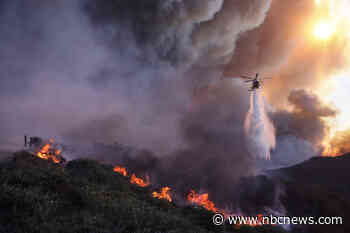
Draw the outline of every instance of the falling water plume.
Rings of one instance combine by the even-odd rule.
[[[265,105],[265,101],[259,90],[255,90],[251,93],[250,100],[250,107],[245,120],[245,132],[249,151],[252,155],[269,160],[270,158],[270,151],[275,148],[276,141],[275,136],[275,129],[266,112]]]

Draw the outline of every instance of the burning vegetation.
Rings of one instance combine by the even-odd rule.
[[[188,201],[192,204],[200,206],[212,212],[222,212],[224,211],[219,211],[215,206],[214,202],[210,200],[209,199],[209,194],[207,193],[202,194],[198,194],[193,190],[191,190],[189,194],[187,196],[187,201]],[[171,188],[169,187],[163,187],[160,192],[153,191],[152,195],[154,198],[167,200],[168,202],[172,202],[172,198],[170,192]],[[139,178],[134,174],[132,174],[130,179],[130,183],[135,184],[141,187],[146,187],[150,185],[151,184],[149,180],[148,176],[146,176],[147,182],[143,179]],[[115,166],[113,170],[117,173],[121,174],[123,176],[127,177],[128,175],[127,170],[125,167],[119,166]]]
[[[134,174],[132,174],[130,181],[132,183],[137,185],[141,187],[146,187],[150,185],[150,182],[149,182],[147,177],[146,180],[142,179],[143,178],[139,178]]]
[[[127,172],[126,168],[118,166],[115,166],[114,168],[114,172],[116,172],[124,176],[127,176]]]
[[[213,225],[212,220],[213,214],[203,213],[204,210],[221,211],[210,199],[210,195],[192,190],[187,197],[189,203],[204,208],[183,208],[173,204],[163,198],[164,203],[159,203],[146,196],[147,190],[136,188],[130,184],[130,176],[124,177],[123,173],[116,172],[113,167],[88,159],[79,159],[70,161],[64,164],[64,169],[51,162],[37,162],[38,158],[27,151],[17,153],[13,160],[4,160],[0,165],[0,186],[4,191],[0,193],[0,200],[5,208],[0,219],[0,228],[5,227],[10,232],[41,232],[50,227],[54,233],[63,232],[113,232],[121,226],[134,232],[147,226],[150,230],[164,229],[165,232],[181,233],[186,232],[216,233],[221,232],[241,233],[256,232],[283,233],[288,232],[277,226],[255,224],[259,228],[247,227],[241,225],[231,226],[227,224],[221,227]],[[286,200],[287,214],[298,216],[311,215],[342,216],[349,207],[346,190],[342,189],[337,192],[331,191],[328,185],[337,185],[340,178],[348,181],[347,167],[350,160],[345,155],[343,159],[331,159],[321,158],[308,162],[302,166],[291,168],[285,171],[293,169],[289,176]],[[308,176],[310,169],[309,166],[324,167],[334,171],[333,167],[337,167],[337,174],[330,172],[329,176],[323,178],[322,175]],[[324,226],[312,226],[313,230],[307,231],[299,228],[292,232],[329,233],[331,229]],[[172,189],[165,187],[152,193],[153,198],[165,197]],[[346,232],[348,225],[331,225],[335,232]],[[315,209],[315,200],[321,207]],[[311,211],[305,213],[304,206]],[[329,167],[330,162],[337,164]],[[320,192],[320,185],[325,188]],[[164,218],[159,222],[159,216]],[[19,174],[24,178],[18,179]],[[124,171],[124,169],[115,169],[119,171]],[[45,218],[45,224],[41,220]],[[62,219],[68,220],[62,223]],[[341,180],[340,184],[346,183]],[[21,229],[17,230],[20,224]],[[319,164],[323,161],[323,165]]]
[[[187,196],[187,200],[189,204],[199,206],[211,212],[216,213],[223,213],[226,217],[228,214],[224,210],[217,208],[214,202],[209,199],[209,193],[198,194],[195,190],[191,190]],[[54,163],[59,164],[66,161],[61,155],[62,150],[58,149],[53,139],[51,139],[46,143],[40,147],[36,154],[36,156],[42,159],[51,161]],[[140,187],[147,187],[151,185],[149,178],[147,174],[145,179],[138,177],[134,172],[129,176],[126,168],[118,165],[113,168],[114,172],[119,174],[125,177],[130,177],[129,182],[136,185]],[[161,188],[160,192],[156,191],[152,192],[152,197],[161,200],[165,200],[168,202],[173,202],[173,199],[171,195],[171,188],[167,186]],[[248,224],[246,225],[252,226],[256,226],[258,225]],[[239,227],[239,225],[236,226]]]
[[[170,193],[171,188],[169,187],[164,187],[162,188],[160,193],[157,192],[153,192],[152,195],[154,198],[163,199],[168,200],[166,201],[172,202],[172,199]]]
[[[143,179],[138,177],[134,174],[132,174],[130,178],[130,183],[135,184],[141,187],[146,187],[150,185],[149,179],[147,175],[146,178],[147,179]],[[114,172],[121,174],[123,176],[127,177],[128,175],[127,169],[124,167],[119,166],[115,166],[113,170],[114,170]]]
[[[325,143],[325,148],[323,152],[323,156],[336,157],[341,156],[345,154],[350,152],[350,130],[345,130],[347,131],[340,131],[336,132],[334,136],[331,138],[329,142]]]
[[[170,193],[171,188],[169,187],[163,187],[160,193],[156,192],[153,192],[152,195],[154,198],[163,199],[168,200],[166,201],[172,202],[172,199]],[[149,180],[148,176],[146,176],[146,180],[139,178],[134,174],[132,174],[130,178],[130,183],[135,184],[141,187],[146,187],[150,185],[151,184]],[[120,174],[123,176],[127,177],[128,175],[127,170],[125,167],[119,166],[115,166],[113,170],[115,170],[113,171]]]
[[[57,163],[61,163],[65,161],[65,159],[61,156],[62,150],[57,148],[55,147],[58,147],[54,144],[54,140],[52,139],[50,139],[47,143],[42,146],[36,154],[37,156],[38,157],[42,159],[54,161],[52,162]]]
[[[207,193],[202,194],[198,194],[193,190],[191,190],[187,197],[187,199],[191,204],[195,204],[196,205],[201,206],[206,209],[213,212],[219,212],[215,205],[213,201],[209,200],[209,194]]]

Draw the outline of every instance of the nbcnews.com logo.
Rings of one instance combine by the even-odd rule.
[[[226,217],[222,214],[215,214],[213,217],[213,223],[216,225],[222,225],[226,222],[231,225],[251,225],[255,226],[264,225],[318,225],[339,225],[343,224],[343,217],[297,217],[281,216],[277,217],[272,215],[268,216],[258,215],[253,217],[239,216],[228,216]]]

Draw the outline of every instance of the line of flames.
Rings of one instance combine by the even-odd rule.
[[[150,184],[148,176],[146,176],[146,180],[143,179],[138,177],[134,174],[133,173],[130,177],[130,183],[135,184],[141,187],[146,187],[150,185]],[[115,166],[113,170],[118,173],[126,177],[128,176],[127,168],[119,166]]]
[[[224,215],[226,219],[230,214],[225,211],[225,210],[217,208],[214,202],[209,199],[209,194],[207,193],[200,194],[195,191],[196,190],[191,190],[189,194],[187,196],[187,200],[190,204],[203,207],[203,208],[214,213],[220,213]],[[171,203],[173,200],[171,196],[171,188],[169,187],[162,187],[159,193],[155,191],[151,193],[154,198],[166,200]],[[135,174],[131,174],[130,182],[137,185],[141,187],[145,187],[149,185],[151,183],[140,178],[137,178]],[[113,170],[123,176],[128,177],[128,173],[126,168],[124,167],[119,166],[115,166]],[[245,224],[254,227],[263,225],[261,224],[258,223],[254,224]],[[240,227],[240,225],[236,224],[235,227]]]
[[[171,188],[169,187],[163,187],[159,193],[157,192],[153,192],[152,195],[154,198],[163,199],[168,200],[166,201],[172,202],[172,198],[170,192]],[[130,183],[136,184],[137,185],[141,187],[145,187],[151,184],[149,181],[146,181],[141,178],[136,177],[135,173],[134,175],[133,173],[130,178]],[[126,177],[128,176],[127,168],[119,166],[115,166],[113,170],[118,173]]]
[[[195,190],[191,190],[187,196],[187,200],[190,204],[200,206],[212,212],[217,213],[222,213],[226,218],[229,214],[223,210],[216,207],[214,202],[209,199],[209,193],[198,194]],[[61,150],[54,150],[54,153],[52,153],[53,149],[53,145],[54,141],[50,139],[49,143],[45,144],[36,154],[39,158],[46,160],[50,160],[56,163],[60,163],[61,159],[57,156],[61,154]],[[172,202],[173,200],[171,196],[171,187],[162,187],[159,193],[155,191],[151,193],[153,197],[159,199],[167,200],[168,202]],[[151,184],[147,175],[145,179],[137,177],[133,172],[130,178],[130,183],[134,184],[141,187],[146,187]],[[113,169],[113,171],[120,174],[125,177],[128,177],[128,173],[126,167],[116,166]],[[246,224],[254,227],[260,225]],[[240,227],[237,224],[236,227]]]

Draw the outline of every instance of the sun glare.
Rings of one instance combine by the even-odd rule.
[[[333,90],[327,93],[322,93],[324,99],[332,105],[339,110],[333,126],[331,131],[341,131],[350,128],[350,103],[349,99],[350,81],[350,72],[341,74],[334,77],[330,80],[328,85],[331,85]]]
[[[314,32],[314,36],[319,39],[324,40],[326,40],[330,38],[333,34],[335,32],[334,27],[331,23],[324,21],[320,22],[315,26]]]

